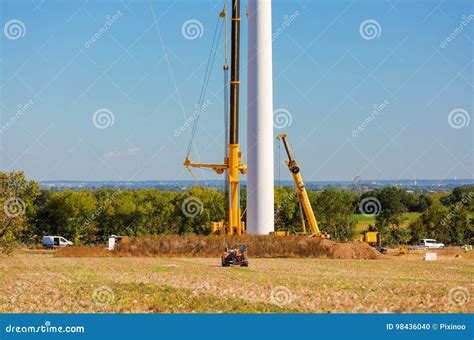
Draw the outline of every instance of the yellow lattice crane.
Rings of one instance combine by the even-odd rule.
[[[227,221],[212,222],[211,232],[216,234],[241,235],[245,232],[245,223],[241,220],[240,201],[240,195],[239,184],[240,186],[239,174],[246,174],[247,170],[246,165],[242,164],[242,156],[240,150],[240,145],[238,140],[239,124],[239,87],[240,83],[239,72],[240,40],[240,0],[232,0],[231,37],[231,57],[230,102],[228,131],[228,141],[226,153],[223,164],[199,163],[194,163],[189,160],[189,150],[184,162],[184,167],[205,168],[213,169],[218,174],[226,173],[226,187],[228,184],[229,194],[226,213]],[[226,7],[220,15],[221,18],[226,19]],[[226,62],[223,69],[226,70]]]

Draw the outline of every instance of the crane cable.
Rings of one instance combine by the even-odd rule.
[[[190,136],[189,142],[186,154],[186,159],[188,159],[191,151],[194,144],[194,140],[200,116],[203,110],[203,102],[206,94],[210,79],[210,75],[212,70],[219,45],[219,41],[222,33],[222,29],[224,25],[225,19],[219,28],[220,15],[217,19],[210,51],[208,58],[204,77],[201,86],[200,95],[198,101],[198,105],[193,115],[197,117],[194,121]],[[186,167],[188,171],[195,181],[197,187],[199,187],[199,183],[197,179],[193,173],[190,167]],[[216,214],[218,215],[219,213],[213,201],[212,200],[213,207]],[[209,170],[211,169],[201,168],[203,170]]]
[[[217,52],[218,47],[220,38],[222,31],[223,23],[219,27],[219,23],[220,17],[218,17],[215,29],[212,43],[210,52],[207,63],[205,74],[201,88],[200,94],[198,102],[197,112],[197,116],[193,124],[192,128],[189,142],[186,154],[186,158],[188,158],[194,143],[195,134],[196,134],[197,127],[203,106],[203,102],[206,94],[210,78],[211,71],[214,63]]]

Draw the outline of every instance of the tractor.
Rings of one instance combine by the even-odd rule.
[[[239,265],[243,267],[247,267],[249,263],[247,255],[247,246],[244,244],[238,244],[230,248],[226,248],[223,253],[221,258],[221,262],[223,267],[227,267],[233,265]]]

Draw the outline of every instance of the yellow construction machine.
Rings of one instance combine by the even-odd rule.
[[[241,235],[245,233],[245,225],[241,218],[239,180],[239,174],[246,174],[247,170],[247,166],[242,163],[242,157],[238,140],[239,136],[239,88],[240,84],[239,73],[240,39],[240,0],[232,0],[231,37],[231,69],[230,88],[229,123],[226,122],[226,132],[228,129],[228,139],[226,139],[226,152],[223,164],[197,163],[190,162],[189,156],[195,131],[194,127],[184,164],[185,167],[204,168],[212,169],[218,174],[225,174],[226,178],[226,196],[229,195],[226,199],[226,221],[212,222],[211,231],[214,234]],[[226,41],[227,25],[226,21],[227,17],[226,8],[224,4],[224,10],[220,13],[219,17],[224,19],[224,25],[225,32],[224,37],[225,55],[224,68],[226,88],[227,90],[227,45]]]
[[[379,234],[378,232],[372,231],[368,231],[366,232],[354,235],[354,239],[355,241],[359,241],[367,243],[372,246],[378,245],[380,243]]]
[[[366,232],[359,234],[354,235],[354,241],[359,241],[364,242],[373,247],[378,251],[383,254],[387,253],[387,249],[382,247],[381,244],[381,240],[380,233],[375,231],[366,231]]]
[[[293,154],[288,142],[286,133],[277,136],[277,139],[282,141],[289,159],[285,161],[292,176],[294,181],[300,208],[302,233],[303,235],[307,235],[305,218],[305,216],[311,230],[311,236],[314,237],[329,238],[330,235],[320,230],[311,205],[303,180],[301,174],[301,170],[298,164],[294,158]],[[282,236],[288,235],[289,233],[285,231],[276,231],[273,235]]]

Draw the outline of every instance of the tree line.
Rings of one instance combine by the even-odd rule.
[[[103,243],[111,234],[135,236],[155,234],[209,234],[211,222],[225,219],[224,193],[214,189],[196,187],[184,192],[172,192],[155,189],[121,190],[105,188],[96,190],[64,191],[41,190],[37,182],[26,180],[22,172],[0,173],[0,204],[4,207],[0,211],[0,247],[7,251],[16,242],[37,242],[45,235],[60,235],[78,244]],[[434,238],[446,244],[462,244],[471,242],[474,234],[473,204],[474,186],[462,186],[454,189],[451,193],[437,194],[409,193],[398,187],[386,187],[360,194],[353,191],[331,188],[318,192],[309,192],[309,197],[321,230],[330,234],[333,239],[343,241],[352,239],[356,223],[355,214],[375,216],[374,222],[368,229],[381,232],[384,243],[390,245],[411,243],[423,238]],[[275,229],[299,232],[301,228],[301,214],[294,187],[275,187]],[[407,227],[402,226],[405,212],[417,212],[421,215]],[[242,213],[245,220],[246,195],[243,187],[241,206]]]

